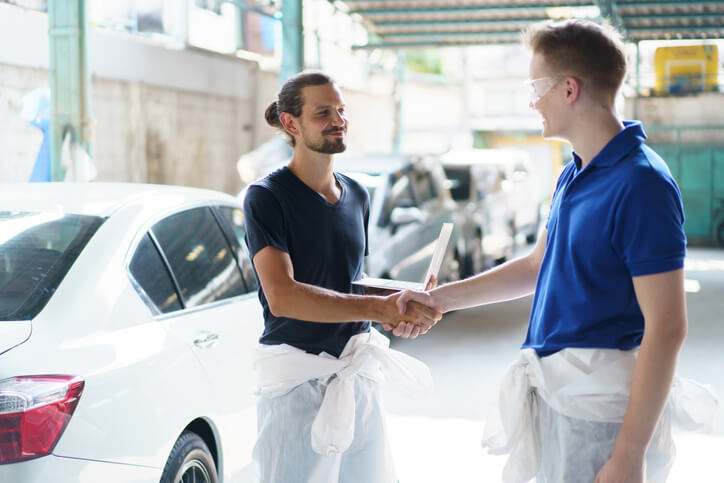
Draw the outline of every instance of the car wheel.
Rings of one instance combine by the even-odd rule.
[[[526,241],[528,244],[535,243],[541,230],[541,216],[540,209],[539,207],[535,223],[530,232],[526,237]]]
[[[218,483],[218,478],[214,461],[206,444],[196,433],[185,431],[179,438],[174,445],[164,468],[161,479],[161,483],[185,483],[189,482],[200,483]]]
[[[462,278],[470,277],[479,273],[482,271],[484,262],[483,261],[484,256],[482,248],[482,241],[480,236],[478,233],[471,242],[471,248],[467,252],[461,265],[460,276]]]

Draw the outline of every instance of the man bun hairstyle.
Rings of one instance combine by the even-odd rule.
[[[288,79],[281,88],[278,94],[277,99],[268,106],[265,112],[265,117],[267,124],[283,131],[292,147],[296,146],[294,138],[285,131],[280,119],[280,114],[285,111],[295,117],[301,116],[304,103],[302,95],[302,90],[304,87],[322,85],[333,84],[334,80],[325,73],[318,71],[304,71]]]
[[[267,108],[265,112],[265,118],[267,123],[271,126],[276,128],[283,129],[282,125],[279,118],[279,114],[277,106],[277,101],[273,101]]]
[[[626,74],[627,64],[625,48],[621,34],[608,23],[600,24],[590,21],[578,19],[561,21],[548,21],[536,23],[525,30],[522,35],[522,43],[535,54],[540,54],[551,67],[561,75],[573,76],[592,88],[593,95],[608,103],[612,104]]]

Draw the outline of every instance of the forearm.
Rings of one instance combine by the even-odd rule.
[[[438,287],[430,292],[435,307],[443,312],[510,300],[530,295],[534,292],[539,268],[539,261],[531,255],[513,260],[470,278]]]
[[[667,401],[674,376],[679,352],[685,336],[686,324],[685,319],[680,321],[671,321],[667,324],[646,324],[651,327],[644,334],[633,377],[631,391],[625,417],[614,450],[614,455],[628,455],[623,457],[643,459]]]
[[[300,320],[324,323],[336,323],[372,320],[370,321],[384,322],[384,312],[382,308],[385,299],[380,296],[368,296],[342,293],[316,286],[297,282],[294,282],[283,288],[278,288],[275,294],[267,298],[273,315],[280,317],[287,317]]]

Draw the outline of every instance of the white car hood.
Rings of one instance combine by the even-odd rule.
[[[0,354],[1,354],[25,342],[30,336],[32,329],[31,321],[0,321]]]

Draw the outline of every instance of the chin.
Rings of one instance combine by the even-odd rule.
[[[544,123],[541,132],[541,136],[545,139],[556,139],[556,135],[555,133],[548,123]]]

